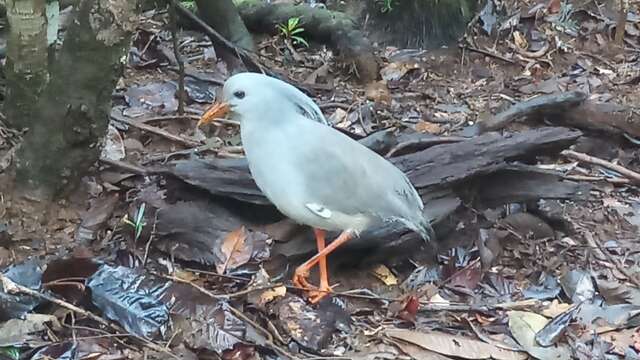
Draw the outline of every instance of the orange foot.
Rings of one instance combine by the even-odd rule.
[[[332,292],[332,288],[328,284],[324,284],[321,281],[321,286],[317,287],[309,283],[307,279],[308,277],[308,272],[304,269],[298,268],[295,272],[293,278],[293,282],[294,286],[304,289],[310,303],[315,304],[327,296]]]

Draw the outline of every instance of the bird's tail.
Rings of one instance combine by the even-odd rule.
[[[424,240],[428,242],[432,242],[436,240],[436,235],[431,224],[429,220],[422,217],[419,218],[421,219],[417,219],[418,221],[413,222],[409,227],[420,235]]]

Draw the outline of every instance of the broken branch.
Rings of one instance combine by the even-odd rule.
[[[640,184],[640,173],[630,170],[620,165],[614,164],[608,161],[586,154],[577,152],[570,150],[565,150],[561,152],[561,155],[580,161],[600,166],[616,172],[626,177],[631,180],[636,184]]]

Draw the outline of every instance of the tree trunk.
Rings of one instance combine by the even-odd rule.
[[[251,51],[255,51],[255,45],[252,37],[239,15],[233,0],[196,0],[198,13],[204,21],[226,38],[237,46],[246,50]]]
[[[39,95],[47,84],[49,75],[48,70],[47,31],[45,9],[45,0],[8,0],[7,5],[7,16],[10,29],[7,41],[7,59],[5,70],[8,84],[4,107],[7,125],[16,129],[28,128],[33,117],[34,107]]]
[[[68,30],[59,56],[51,71],[51,77],[34,110],[35,120],[17,153],[16,173],[17,183],[34,192],[34,196],[45,196],[62,195],[65,191],[73,188],[99,157],[100,143],[108,125],[112,91],[122,72],[131,37],[136,21],[134,14],[135,2],[124,0],[82,0],[74,21]]]

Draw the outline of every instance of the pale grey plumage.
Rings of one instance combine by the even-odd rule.
[[[342,133],[325,125],[324,117],[313,101],[294,87],[279,80],[255,73],[240,73],[229,78],[223,88],[223,100],[229,103],[234,117],[241,121],[241,137],[251,172],[258,186],[280,211],[295,221],[325,230],[349,230],[358,233],[380,221],[398,221],[418,233],[425,239],[433,238],[433,230],[422,214],[424,206],[418,194],[404,174],[385,159]]]

